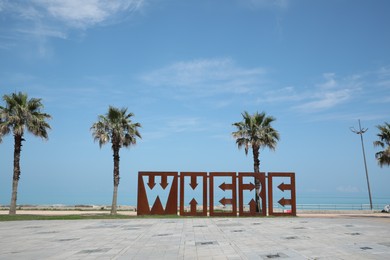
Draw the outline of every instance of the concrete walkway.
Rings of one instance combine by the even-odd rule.
[[[0,259],[390,259],[390,219],[387,215],[374,217],[362,215],[360,216],[276,218],[183,218],[161,219],[138,218],[126,220],[83,220],[51,221],[22,221],[0,222]]]

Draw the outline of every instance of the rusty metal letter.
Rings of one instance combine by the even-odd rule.
[[[209,211],[210,216],[237,216],[236,189],[236,173],[234,172],[211,172],[209,175],[209,185],[210,191],[209,195],[210,199],[210,213]],[[231,179],[231,183],[226,184],[225,182],[218,187],[224,191],[227,190],[232,190],[232,198],[227,198],[223,197],[219,202],[223,205],[229,204],[233,207],[231,212],[216,212],[214,209],[214,177],[230,177]]]
[[[177,201],[178,179],[178,172],[139,172],[138,179],[138,188],[137,211],[137,215],[177,215]],[[161,179],[160,186],[165,190],[168,185],[168,177],[172,175],[173,179],[172,184],[169,193],[165,209],[161,202],[159,195],[154,202],[152,208],[149,207],[149,203],[144,183],[143,176],[148,176],[148,185],[151,190],[156,186],[155,177],[159,176]]]
[[[271,215],[276,216],[282,216],[287,215],[296,216],[296,203],[295,180],[295,174],[293,173],[283,173],[272,172],[268,173],[268,199],[269,211],[268,213],[271,217]],[[292,206],[290,211],[282,212],[274,212],[273,205],[273,179],[276,177],[286,177],[290,178],[290,183],[284,184],[286,183],[282,183],[278,185],[278,188],[282,191],[290,191],[290,197],[288,198],[283,197],[283,198],[278,201],[278,203],[284,207],[284,206],[288,205]]]
[[[180,175],[180,216],[207,216],[207,172],[181,172]],[[190,182],[189,185],[192,190],[195,190],[198,185],[199,179],[202,179],[203,187],[202,185],[203,204],[202,211],[197,211],[197,206],[198,202],[194,197],[190,202],[190,211],[186,213],[185,209],[184,200],[185,190],[189,187],[185,187],[185,177],[190,178]]]
[[[239,198],[239,216],[255,216],[257,215],[266,216],[267,212],[266,201],[266,190],[265,173],[242,173],[238,173],[239,182],[238,186]],[[248,190],[250,191],[255,190],[255,184],[251,182],[249,183],[244,183],[244,177],[253,177],[258,180],[259,180],[261,188],[259,196],[261,201],[261,207],[260,212],[256,212],[256,203],[254,198],[249,203],[249,212],[244,212],[244,190]]]

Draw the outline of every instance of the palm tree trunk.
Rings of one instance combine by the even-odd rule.
[[[21,174],[20,167],[20,158],[22,143],[23,139],[21,135],[15,135],[14,138],[14,169],[13,176],[12,189],[12,193],[9,212],[10,215],[15,215],[16,213],[17,192],[19,179],[20,179],[20,172]]]
[[[113,149],[114,165],[113,176],[114,186],[112,203],[111,210],[111,214],[117,214],[117,194],[119,183],[120,178],[119,175],[119,163],[120,159],[119,154],[119,147],[113,145]]]
[[[117,213],[117,197],[118,185],[116,185],[114,184],[113,196],[111,209],[111,213],[112,215],[116,215]]]
[[[259,166],[260,168],[259,151],[259,147],[255,146],[252,147],[253,152],[254,166],[254,171],[255,173],[259,173],[260,171]],[[261,207],[260,202],[259,194],[260,192],[260,181],[256,178],[254,178],[255,184],[255,196],[256,208],[256,212],[260,212]]]

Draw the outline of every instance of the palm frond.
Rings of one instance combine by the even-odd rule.
[[[273,116],[267,116],[264,111],[260,113],[256,112],[251,116],[246,110],[242,114],[243,120],[232,124],[238,131],[232,132],[232,136],[236,139],[236,143],[239,149],[245,146],[245,153],[247,154],[250,147],[263,148],[268,148],[272,150],[275,150],[278,141],[280,137],[278,132],[271,126],[271,123],[276,120]]]
[[[386,122],[382,125],[378,125],[377,127],[380,132],[377,135],[377,136],[379,140],[373,142],[374,146],[384,148],[384,150],[380,151],[375,154],[378,164],[382,167],[385,165],[390,166],[390,124]]]
[[[47,130],[51,128],[46,120],[51,119],[51,115],[41,112],[43,106],[41,99],[35,98],[29,99],[27,94],[20,92],[2,96],[7,106],[0,108],[0,119],[1,117],[0,133],[4,136],[12,131],[16,135],[23,136],[25,129],[34,135],[40,137],[44,139],[48,139],[48,134]]]
[[[135,115],[132,113],[128,113],[126,108],[117,108],[110,105],[108,111],[105,115],[99,115],[98,122],[94,123],[91,128],[92,134],[95,141],[99,141],[100,148],[101,147],[108,142],[112,142],[113,147],[119,147],[119,148],[123,146],[128,147],[136,144],[137,138],[141,138],[141,135],[137,129],[141,127],[141,123],[133,123],[130,118]]]

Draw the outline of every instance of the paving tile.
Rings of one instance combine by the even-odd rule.
[[[390,222],[390,218],[386,217],[381,218],[365,217],[309,218],[196,218],[160,219],[104,220],[60,221],[28,221],[0,222],[0,259],[144,259],[331,259],[386,259],[390,254],[390,236],[388,229]]]

